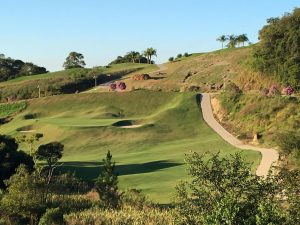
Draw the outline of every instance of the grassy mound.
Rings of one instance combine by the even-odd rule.
[[[170,202],[174,188],[179,180],[185,179],[186,175],[184,160],[184,154],[190,151],[204,152],[209,151],[214,152],[219,151],[223,154],[233,153],[237,150],[225,142],[204,123],[196,101],[196,95],[188,93],[136,91],[123,93],[98,93],[56,96],[32,100],[30,101],[26,110],[18,115],[13,121],[1,127],[1,132],[15,136],[21,134],[17,130],[24,130],[24,127],[45,134],[42,143],[56,140],[62,142],[65,146],[65,152],[62,160],[63,164],[59,169],[74,171],[79,176],[85,179],[95,179],[99,173],[99,166],[107,151],[111,151],[117,164],[117,169],[120,176],[120,184],[123,189],[130,188],[142,189],[151,199],[161,202]],[[121,129],[113,124],[123,124],[126,121],[138,121],[143,124],[153,124],[149,126],[143,126],[136,129]],[[259,160],[259,154],[252,151],[246,151],[247,159],[257,165]],[[34,114],[39,116],[34,119],[24,119],[25,114]]]

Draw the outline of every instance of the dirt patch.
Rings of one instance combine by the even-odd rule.
[[[224,120],[225,116],[225,114],[221,106],[220,102],[217,98],[213,97],[215,98],[211,98],[211,105],[213,110],[213,114],[217,117],[218,121],[222,122]]]

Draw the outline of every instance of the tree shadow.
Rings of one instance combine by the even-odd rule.
[[[202,94],[197,94],[196,97],[196,101],[198,106],[202,105],[201,104],[202,98],[203,98]]]
[[[56,174],[69,172],[73,173],[78,177],[84,180],[94,180],[99,176],[101,168],[102,162],[87,162],[73,161],[71,162],[63,162],[56,170]],[[179,163],[166,160],[158,160],[160,161],[155,161],[137,164],[116,165],[116,172],[119,176],[128,175],[148,173],[153,172],[164,169],[179,166],[184,163]]]
[[[155,80],[159,80],[167,78],[163,76],[159,76],[161,77],[152,77],[149,79]]]

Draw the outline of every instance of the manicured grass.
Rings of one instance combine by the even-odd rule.
[[[119,184],[122,189],[133,188],[140,189],[149,196],[152,200],[163,203],[170,202],[175,191],[174,187],[181,180],[187,179],[186,166],[184,162],[184,154],[191,151],[204,152],[215,152],[220,151],[223,155],[239,151],[225,142],[206,125],[202,118],[201,113],[196,101],[196,95],[192,93],[136,91],[123,93],[97,93],[56,96],[32,100],[28,102],[28,107],[11,122],[0,127],[2,132],[13,135],[20,135],[17,129],[39,132],[45,135],[41,143],[52,141],[60,141],[66,146],[60,170],[68,170],[75,171],[76,175],[88,180],[95,179],[100,171],[99,166],[107,151],[111,151],[116,162],[119,175]],[[249,162],[253,162],[253,169],[258,164],[260,156],[257,152],[245,150],[244,154]],[[126,124],[128,120],[135,124],[141,124],[143,127],[128,129],[112,125],[117,122]],[[36,119],[25,120],[23,116],[29,113],[37,115]]]

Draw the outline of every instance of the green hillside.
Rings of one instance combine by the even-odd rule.
[[[52,141],[61,141],[65,146],[65,152],[62,160],[63,164],[59,169],[75,171],[77,175],[85,179],[94,179],[98,176],[101,159],[105,157],[106,152],[110,150],[117,163],[120,176],[120,185],[122,189],[131,188],[142,189],[152,199],[159,202],[170,202],[176,183],[186,177],[184,162],[184,154],[190,151],[204,152],[208,151],[213,152],[221,151],[222,155],[238,151],[217,136],[204,122],[196,100],[196,94],[190,93],[159,92],[143,91],[135,91],[123,93],[98,93],[56,96],[30,100],[26,109],[16,116],[14,120],[1,126],[1,133],[15,136],[39,132],[45,135],[41,143]],[[252,151],[246,151],[247,159],[257,165],[260,157],[259,153]],[[122,126],[128,127],[133,126],[133,128],[123,128]],[[32,119],[27,119],[30,114]]]

